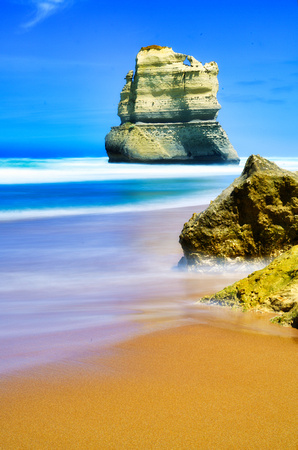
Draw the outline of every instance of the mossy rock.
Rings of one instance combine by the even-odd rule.
[[[279,316],[274,317],[271,321],[278,324],[286,326],[291,326],[298,329],[298,305],[297,305],[293,308],[287,313],[285,313]]]
[[[247,277],[213,295],[204,297],[200,301],[205,302],[222,304],[232,306],[239,306],[246,310],[259,310],[271,312],[278,312],[280,315],[271,320],[274,322],[298,328],[298,244],[275,259],[267,266],[263,269],[254,272]]]

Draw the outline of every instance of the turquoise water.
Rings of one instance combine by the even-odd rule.
[[[201,166],[166,165],[118,164],[109,164],[107,158],[20,159],[0,159],[0,220],[10,220],[22,218],[45,217],[93,213],[104,213],[124,211],[149,210],[209,203],[213,199],[239,175],[243,168],[246,158],[242,158],[239,166],[235,165],[219,166],[215,165]],[[298,158],[275,158],[276,162],[282,167],[292,170],[298,170]]]
[[[78,214],[144,210],[207,203],[213,198],[241,172],[242,166],[166,166],[162,165],[152,166],[145,165],[109,164],[106,158],[94,158],[82,159],[54,159],[50,160],[16,159],[0,160],[0,215],[2,219],[11,219],[35,217],[46,217]]]

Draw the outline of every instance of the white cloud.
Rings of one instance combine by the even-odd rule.
[[[22,26],[26,29],[28,29],[34,26],[56,12],[70,4],[71,0],[31,0],[31,4],[35,7],[31,19]]]

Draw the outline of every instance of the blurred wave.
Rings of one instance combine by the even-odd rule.
[[[123,163],[117,164],[109,164],[107,156],[99,158],[72,158],[50,159],[29,159],[25,158],[19,159],[14,158],[10,159],[0,159],[0,180],[1,184],[19,184],[73,182],[91,181],[128,180],[171,178],[180,178],[197,177],[217,175],[233,175],[237,176],[241,171],[245,162],[246,158],[242,158],[240,165],[169,165],[127,164]]]
[[[178,165],[109,164],[107,157],[97,158],[25,159],[0,159],[0,220],[4,221],[31,218],[43,218],[76,215],[154,210],[165,208],[208,204],[240,174],[247,158],[241,158],[241,165],[200,165],[196,166]],[[278,165],[289,170],[298,170],[298,158],[272,158]]]

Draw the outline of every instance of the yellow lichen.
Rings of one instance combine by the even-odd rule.
[[[151,46],[142,47],[140,51],[148,51],[152,49],[159,50],[166,48],[171,48],[166,46],[153,45],[149,45]]]

